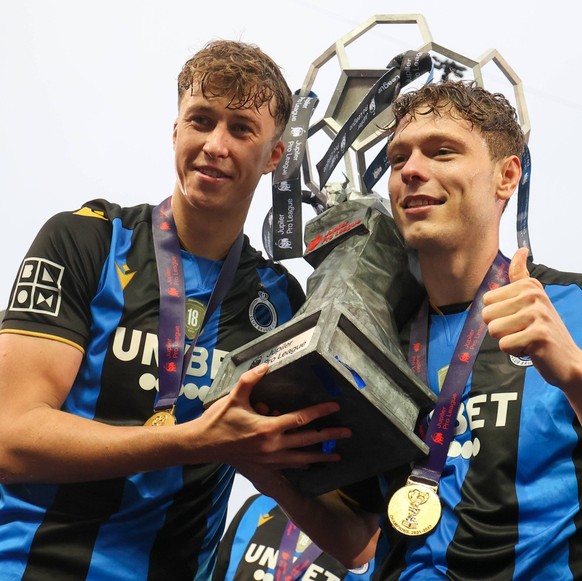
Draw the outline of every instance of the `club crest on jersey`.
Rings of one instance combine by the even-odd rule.
[[[512,364],[518,367],[528,367],[533,365],[533,363],[530,357],[528,356],[524,356],[518,357],[510,354],[509,358]]]
[[[64,267],[46,259],[30,257],[23,262],[15,285],[10,304],[10,309],[14,311],[25,311],[57,316],[59,312],[61,303],[61,284],[64,272]]]
[[[258,291],[258,297],[253,300],[249,308],[249,318],[252,325],[258,330],[263,333],[273,330],[277,324],[277,313],[275,307],[269,300],[269,294],[265,291]]]

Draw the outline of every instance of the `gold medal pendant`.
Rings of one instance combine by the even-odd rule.
[[[392,497],[388,506],[388,517],[393,527],[403,534],[410,536],[418,536],[428,533],[437,525],[441,515],[441,505],[437,493],[438,487],[414,481],[409,478],[406,485],[398,490]]]
[[[164,410],[156,412],[145,422],[144,426],[161,426],[163,427],[176,425],[177,421],[175,416],[173,414],[173,409],[170,411],[164,411]]]

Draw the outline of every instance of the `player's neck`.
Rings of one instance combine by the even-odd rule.
[[[216,213],[190,212],[186,213],[177,205],[173,204],[174,218],[181,246],[191,254],[211,260],[221,260],[225,258],[229,250],[243,228],[245,219],[230,219],[225,216],[216,215]]]
[[[424,285],[431,303],[437,306],[468,302],[473,300],[499,249],[491,247],[489,248],[469,251],[432,253],[428,256],[419,252],[419,261]]]

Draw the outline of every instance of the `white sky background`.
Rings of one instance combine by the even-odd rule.
[[[97,4],[76,0],[21,0],[3,3],[0,13],[0,238],[2,273],[0,280],[0,309],[5,306],[21,260],[41,224],[54,212],[76,209],[85,201],[99,196],[127,206],[142,202],[158,203],[172,192],[174,182],[172,130],[177,104],[176,79],[183,62],[212,38],[238,39],[257,44],[279,63],[293,91],[302,85],[310,64],[334,42],[375,14],[424,14],[434,42],[477,61],[489,48],[496,48],[522,80],[531,127],[532,174],[530,208],[530,235],[535,260],[564,270],[581,271],[582,263],[579,254],[582,201],[576,177],[580,163],[578,134],[582,131],[582,113],[579,44],[582,6],[561,0],[540,4],[526,1],[408,0],[290,0],[281,3],[271,0],[204,2],[177,0],[101,0]],[[418,28],[407,25],[379,25],[353,45],[352,67],[382,69],[395,54],[423,45]],[[271,202],[269,175],[259,184],[245,231],[257,248],[261,248],[261,224]],[[333,62],[319,74],[314,89],[321,100],[312,120],[322,117],[339,73]],[[504,218],[501,248],[509,256],[516,248],[514,199]],[[513,94],[508,84],[500,82],[493,64],[485,68],[485,87]],[[304,283],[312,269],[301,258],[285,264]],[[232,503],[233,510],[253,491],[247,483],[238,479]],[[374,189],[386,196],[384,180]],[[314,216],[310,208],[304,207],[305,220]],[[491,71],[492,85],[487,85],[487,71]]]

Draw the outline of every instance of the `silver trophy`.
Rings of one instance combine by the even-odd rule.
[[[340,403],[340,411],[315,423],[316,427],[349,426],[354,434],[348,439],[326,442],[322,450],[341,454],[341,461],[285,471],[286,477],[305,495],[317,495],[410,462],[428,453],[428,448],[414,432],[419,418],[433,408],[437,397],[410,369],[399,342],[399,329],[416,312],[425,292],[411,271],[408,253],[384,200],[369,188],[388,167],[380,154],[374,162],[366,165],[364,153],[385,139],[383,128],[392,121],[389,102],[380,107],[378,97],[390,83],[401,88],[411,68],[398,58],[396,81],[382,69],[350,69],[345,47],[377,24],[417,22],[426,44],[407,58],[413,68],[421,53],[440,48],[440,53],[468,68],[472,61],[433,44],[421,15],[376,16],[336,42],[312,66],[300,94],[308,95],[319,67],[336,55],[340,61],[341,76],[323,119],[309,128],[310,138],[322,128],[334,140],[318,166],[319,186],[314,183],[307,144],[302,168],[304,181],[323,211],[304,225],[305,259],[315,268],[307,282],[307,301],[291,321],[230,353],[223,361],[205,403],[209,405],[227,393],[245,371],[266,361],[270,370],[254,389],[250,400],[256,409],[271,416],[332,399]],[[345,182],[326,183],[339,158],[344,161]],[[277,184],[280,191],[291,191],[288,181]],[[354,125],[365,116],[369,118],[362,128]],[[293,127],[294,137],[301,133]],[[348,184],[357,184],[356,192]]]

